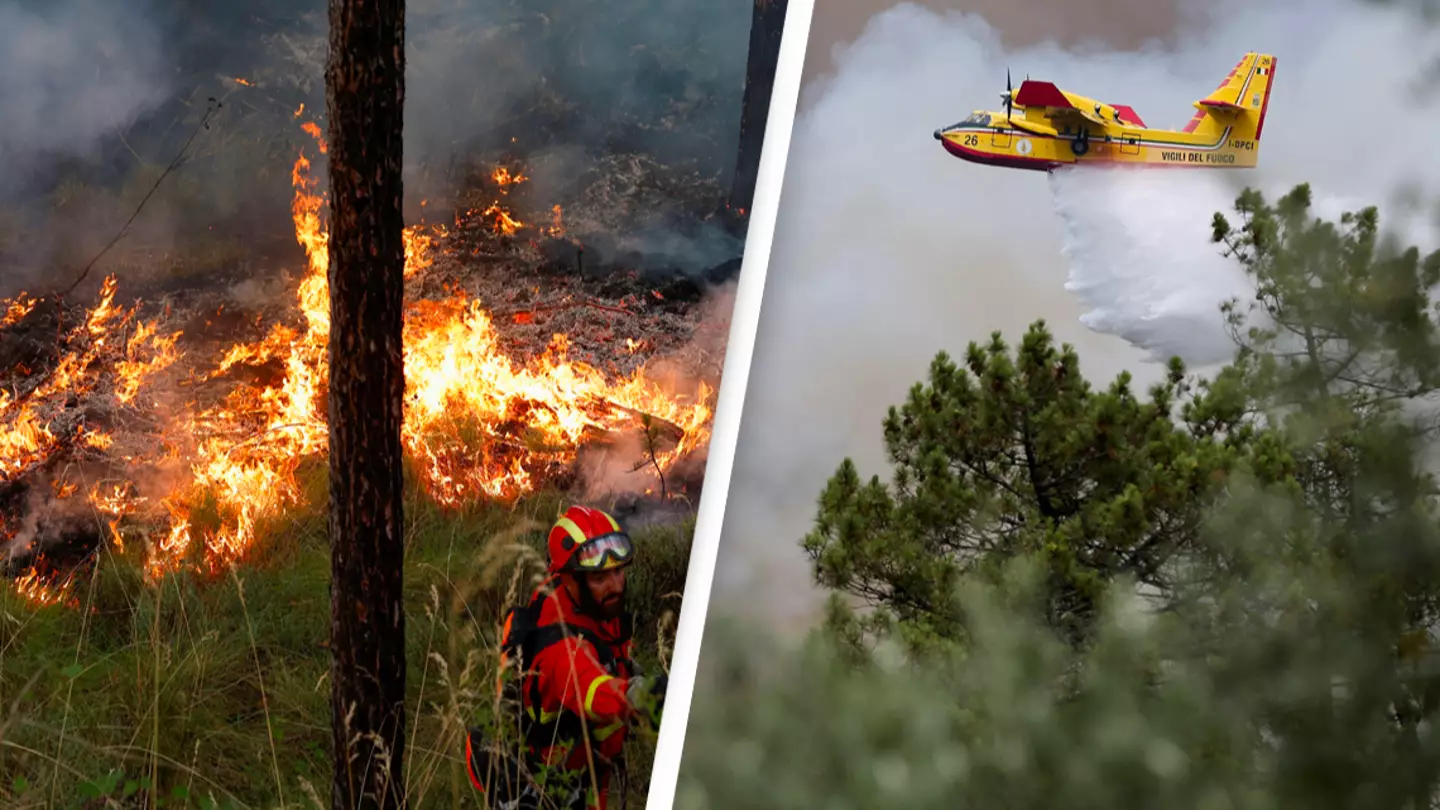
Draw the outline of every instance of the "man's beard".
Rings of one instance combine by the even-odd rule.
[[[610,621],[625,612],[625,588],[609,601],[602,602],[595,597],[595,593],[586,579],[580,579],[580,610],[591,614],[600,621]]]
[[[599,608],[605,620],[611,620],[617,618],[624,612],[626,600],[624,590],[620,594],[616,595],[608,601],[599,603]]]
[[[626,600],[626,593],[623,589],[619,594],[606,601],[601,601],[595,598],[587,583],[586,588],[589,593],[590,599],[599,618],[606,621],[616,619],[624,612]]]

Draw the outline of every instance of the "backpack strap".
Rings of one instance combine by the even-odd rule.
[[[562,622],[540,625],[539,620],[544,603],[549,596],[542,587],[536,591],[529,604],[522,608],[512,608],[506,622],[509,631],[503,646],[505,651],[513,650],[519,656],[521,673],[528,674],[537,656],[544,650],[571,637],[579,637],[589,642],[595,650],[599,664],[612,672],[618,659],[611,648],[624,646],[633,639],[634,615],[627,611],[619,617],[619,632],[616,638],[608,639],[587,628]],[[629,664],[629,658],[624,658],[623,663]]]
[[[633,639],[634,627],[634,615],[627,611],[621,614],[619,618],[620,630],[619,636],[613,643],[620,645],[629,642]]]
[[[586,628],[557,622],[534,628],[523,644],[523,661],[527,672],[542,651],[569,638],[580,638],[590,643],[594,648],[599,664],[608,670],[612,668],[616,658],[611,647],[618,642],[608,641],[598,634]]]
[[[633,665],[629,658],[617,656],[613,647],[624,645],[632,636],[633,620],[628,612],[622,617],[620,638],[608,639],[588,628],[558,622],[538,625],[539,612],[546,595],[542,593],[526,607],[512,610],[511,632],[507,640],[507,649],[512,649],[517,657],[522,680],[521,690],[526,693],[530,707],[537,712],[541,701],[538,678],[533,668],[538,656],[546,649],[573,637],[590,642],[599,665],[610,673],[627,677],[633,674]],[[522,731],[528,746],[537,749],[579,740],[584,734],[584,723],[578,715],[563,709],[554,718],[545,718],[522,708]],[[616,664],[624,665],[623,672]]]

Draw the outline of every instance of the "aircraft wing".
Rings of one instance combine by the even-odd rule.
[[[1047,125],[1043,124],[1020,117],[1013,117],[1007,122],[1016,128],[1030,132],[1037,135],[1048,136],[1053,136],[1058,134],[1056,129]]]
[[[1116,112],[1120,120],[1124,123],[1137,127],[1147,128],[1143,121],[1133,108],[1127,105],[1113,104],[1112,107]]]
[[[1062,90],[1053,83],[1028,79],[1023,82],[1014,97],[1014,103],[1026,107],[1044,107],[1050,110],[1052,116],[1075,116],[1104,127],[1107,122],[1092,111],[1093,103],[1087,103],[1088,99]]]

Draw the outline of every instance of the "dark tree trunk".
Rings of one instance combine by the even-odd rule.
[[[736,222],[747,220],[753,200],[785,18],[788,0],[754,0],[738,148],[737,162],[728,205]]]
[[[330,47],[326,73],[330,183],[329,272],[330,315],[329,384],[330,535],[332,554],[332,725],[335,755],[331,802],[335,810],[405,808],[402,771],[405,722],[405,628],[402,599],[403,569],[401,431],[404,379],[402,352],[403,294],[402,134],[404,87],[404,0],[329,0]]]

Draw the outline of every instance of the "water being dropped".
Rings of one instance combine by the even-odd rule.
[[[1077,296],[1088,310],[1080,319],[1088,328],[1117,336],[1147,351],[1157,361],[1176,355],[1195,366],[1227,361],[1236,347],[1226,331],[1220,307],[1228,299],[1248,294],[1249,286],[1242,268],[1210,241],[1210,223],[1214,213],[1230,211],[1234,193],[1216,173],[1094,168],[1059,170],[1050,179],[1054,208],[1062,224],[1062,256],[1069,269],[1065,289]]]

